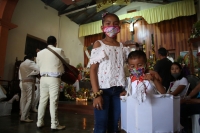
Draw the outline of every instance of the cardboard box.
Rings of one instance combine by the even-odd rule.
[[[144,102],[140,103],[133,97],[131,95],[126,98],[126,101],[121,101],[121,128],[125,130],[128,133],[172,133],[180,130],[180,97],[174,97],[173,95],[167,94],[162,95],[156,94],[150,94],[152,95],[147,94],[146,99]]]

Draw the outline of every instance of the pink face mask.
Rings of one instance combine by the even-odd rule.
[[[118,26],[107,26],[103,27],[103,32],[110,37],[115,37],[120,31],[120,27]]]

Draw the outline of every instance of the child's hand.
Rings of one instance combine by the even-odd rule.
[[[120,93],[120,96],[125,96],[127,92],[126,91],[125,89],[124,91]]]
[[[162,79],[156,71],[150,70],[149,69],[149,73],[152,75],[154,75],[152,76],[160,82],[162,82]]]
[[[144,79],[148,80],[151,81],[149,80],[154,81],[154,77],[149,73],[145,73],[147,74],[144,74]]]

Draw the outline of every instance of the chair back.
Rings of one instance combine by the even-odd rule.
[[[200,80],[197,76],[193,75],[189,75],[186,77],[189,83],[190,83],[190,87],[188,89],[188,93],[190,93],[196,86]]]
[[[186,95],[187,97],[187,93],[190,86],[190,83],[188,83],[185,88],[180,94],[180,96],[184,98]]]

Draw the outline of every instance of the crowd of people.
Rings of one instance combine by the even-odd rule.
[[[37,55],[36,62],[35,64],[34,57],[35,56],[29,55],[25,56],[24,60],[21,64],[19,68],[19,74],[21,94],[20,104],[20,108],[21,116],[20,121],[25,122],[32,122],[34,121],[29,118],[29,112],[32,107],[33,111],[38,113],[37,123],[37,127],[40,128],[44,127],[44,118],[46,107],[49,99],[50,103],[51,127],[52,130],[61,130],[65,128],[66,127],[59,124],[57,112],[59,96],[60,91],[59,90],[61,82],[61,76],[64,72],[64,68],[62,63],[59,58],[56,57],[52,52],[47,49],[42,49],[44,50],[37,50]],[[53,50],[58,54],[67,62],[68,62],[68,60],[65,55],[63,50],[60,48],[56,48],[57,41],[55,37],[54,36],[50,36],[47,38],[47,42],[48,46],[47,47]],[[35,94],[35,85],[37,86],[36,95]],[[38,111],[36,108],[38,104],[38,100],[39,102]]]
[[[90,78],[94,95],[93,105],[94,109],[94,116],[95,122],[94,133],[106,133],[106,131],[109,133],[114,133],[118,131],[118,122],[120,118],[120,100],[119,96],[122,96],[126,94],[126,90],[122,89],[125,85],[126,78],[124,70],[124,64],[127,64],[129,72],[130,81],[133,82],[136,80],[143,81],[149,81],[156,86],[156,90],[149,89],[146,93],[165,94],[167,93],[175,96],[179,96],[184,99],[187,103],[192,100],[185,99],[188,87],[188,82],[183,72],[182,67],[179,63],[173,62],[167,58],[168,51],[164,48],[159,48],[158,53],[159,59],[155,65],[153,70],[148,70],[146,58],[146,54],[142,51],[137,50],[132,52],[126,47],[124,47],[122,43],[120,43],[116,40],[116,36],[120,31],[120,22],[118,17],[114,14],[107,13],[103,15],[101,28],[104,33],[105,37],[101,40],[96,41],[93,46],[91,53],[90,64],[91,62],[90,71]],[[194,114],[195,114],[195,110],[189,114],[183,113],[182,104],[181,105],[181,123],[184,127],[183,131],[187,133],[187,128],[183,121],[183,117]],[[200,113],[197,109],[196,113]],[[127,56],[128,57],[128,64],[127,62]],[[200,87],[200,85],[196,87],[198,88]],[[194,94],[194,91],[190,92]],[[133,90],[137,88],[132,88]]]
[[[155,65],[153,70],[149,70],[147,64],[147,58],[145,53],[142,50],[130,51],[129,47],[126,47],[121,43],[116,40],[116,36],[120,31],[120,21],[117,15],[109,13],[105,13],[102,17],[102,24],[101,28],[104,34],[104,38],[102,40],[98,40],[94,43],[90,59],[90,78],[93,92],[94,122],[94,133],[114,133],[118,132],[118,125],[120,118],[121,109],[120,104],[120,96],[125,95],[127,90],[124,90],[126,83],[126,76],[124,70],[124,65],[128,66],[130,82],[134,82],[137,80],[141,82],[146,82],[151,81],[152,86],[155,86],[155,89],[150,88],[146,93],[161,94],[165,94],[167,93],[175,96],[179,96],[182,98],[181,103],[181,123],[187,131],[187,124],[185,120],[188,115],[199,114],[200,108],[200,100],[194,97],[200,90],[200,84],[196,86],[190,94],[186,97],[188,82],[185,76],[182,72],[182,67],[178,62],[173,62],[167,58],[167,50],[164,48],[159,48],[158,53],[159,59]],[[36,63],[34,61],[34,56],[28,55],[24,58],[24,62],[20,65],[19,74],[21,93],[20,105],[21,115],[20,121],[25,122],[30,122],[34,121],[29,118],[29,112],[32,106],[32,110],[38,113],[37,124],[38,129],[44,127],[44,115],[48,100],[50,101],[51,130],[61,130],[65,128],[65,126],[61,126],[58,120],[57,113],[59,94],[59,89],[61,82],[61,76],[64,72],[63,64],[52,52],[47,49],[44,49],[37,52]],[[56,48],[57,41],[54,36],[49,36],[47,39],[48,48],[52,49],[64,59],[66,59],[64,52],[61,48]],[[37,86],[37,94],[35,97],[35,83]],[[39,100],[39,104],[38,111],[36,108]]]

